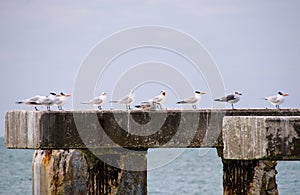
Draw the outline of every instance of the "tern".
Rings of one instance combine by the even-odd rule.
[[[131,90],[130,93],[119,100],[115,101],[110,101],[110,103],[126,104],[124,105],[126,105],[126,109],[130,109],[130,105],[134,100],[134,92],[135,91]]]
[[[66,98],[71,96],[71,94],[66,94],[62,92],[59,94],[58,94],[56,99],[55,104],[58,108],[58,110],[63,110],[62,106],[64,106],[67,100],[68,99]]]
[[[222,102],[226,102],[231,104],[233,110],[234,108],[233,104],[237,103],[240,99],[240,97],[242,94],[238,92],[236,92],[234,93],[221,98],[215,99],[214,101]]]
[[[106,101],[106,94],[105,92],[101,92],[103,93],[99,96],[95,97],[87,102],[81,102],[81,104],[93,104],[93,105],[98,107],[99,110],[102,110],[102,107],[101,107]]]
[[[18,104],[32,105],[34,106],[36,111],[40,110],[37,108],[37,101],[43,98],[45,98],[45,96],[37,95],[36,96],[30,97],[30,98],[15,102]]]
[[[289,95],[287,94],[283,94],[282,92],[278,92],[278,94],[273,96],[265,97],[264,99],[271,103],[273,105],[278,109],[280,109],[279,106],[281,104],[284,102],[284,97]]]
[[[54,105],[56,101],[57,98],[56,93],[51,92],[48,96],[42,96],[42,98],[38,99],[36,102],[37,105],[46,106],[48,111],[50,111],[50,106]]]
[[[201,95],[207,94],[205,92],[195,91],[195,95],[184,99],[182,100],[177,102],[176,104],[191,104],[193,109],[196,109],[201,99]]]
[[[160,109],[162,109],[162,103],[163,105],[166,99],[166,92],[165,90],[161,90],[161,91],[160,95],[156,96],[153,98],[148,100],[148,101],[142,103],[147,103],[147,102],[151,104],[152,104],[156,105],[154,106],[159,105]]]

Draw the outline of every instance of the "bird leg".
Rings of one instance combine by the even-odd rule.
[[[233,111],[234,109],[234,108],[233,104],[231,104],[232,106]]]
[[[50,108],[50,106],[47,106],[47,111],[51,111]]]
[[[102,107],[100,106],[97,107],[99,108],[97,109],[102,110]]]
[[[36,106],[34,107],[36,111],[40,111],[39,110]]]
[[[162,105],[160,103],[156,103],[158,104],[160,109],[162,109]]]

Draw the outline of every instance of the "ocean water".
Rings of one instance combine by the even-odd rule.
[[[0,138],[0,195],[28,195],[32,193],[31,185],[32,181],[31,168],[32,157],[34,152],[33,150],[24,150],[6,149],[4,145],[4,138]]]
[[[215,149],[151,149],[148,153],[148,167],[152,169],[148,171],[148,194],[153,195],[183,194],[196,195],[200,194],[223,195],[222,176],[222,164],[220,158],[218,157]],[[33,150],[18,150],[6,149],[4,145],[4,139],[0,137],[0,195],[31,195],[31,165]],[[276,178],[280,195],[292,195],[299,194],[300,178],[300,161],[279,161],[277,167],[278,174]]]

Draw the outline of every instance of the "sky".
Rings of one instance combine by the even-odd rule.
[[[113,35],[124,30],[145,26],[161,26],[185,33],[200,43],[214,61],[222,78],[226,93],[237,91],[243,92],[243,97],[236,107],[241,108],[263,108],[272,106],[259,98],[276,94],[279,90],[291,94],[281,107],[299,107],[300,93],[298,89],[300,68],[299,64],[300,42],[300,2],[291,0],[283,1],[276,0],[256,1],[242,1],[233,0],[219,1],[213,0],[167,1],[149,0],[107,1],[37,1],[26,0],[12,1],[0,1],[0,26],[1,30],[0,43],[0,85],[2,102],[0,106],[0,126],[0,136],[4,136],[4,117],[7,110],[32,109],[25,106],[16,105],[15,101],[39,94],[46,95],[51,91],[73,93],[77,77],[80,73],[82,65],[93,49]],[[116,86],[126,72],[140,64],[147,66],[147,62],[158,62],[167,65],[188,79],[191,88],[206,91],[207,95],[203,96],[200,108],[210,108],[214,98],[206,78],[194,69],[192,63],[172,51],[160,48],[149,48],[145,47],[127,52],[112,61],[95,85],[95,93],[106,91],[110,100]],[[171,86],[165,84],[162,79],[157,78],[153,81],[135,86],[127,86],[136,89],[136,103],[158,94],[162,88],[166,89],[169,95],[165,106],[169,108],[180,108],[174,103],[184,96],[177,93],[176,85],[181,82],[168,74],[172,71],[167,71],[163,74],[174,80],[175,85]],[[74,109],[71,99],[65,109]],[[114,43],[108,50],[118,47],[118,43]],[[129,91],[120,91],[124,96]],[[104,108],[109,109],[112,105],[105,105]],[[192,91],[186,96],[194,95]]]

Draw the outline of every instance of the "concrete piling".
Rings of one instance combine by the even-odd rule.
[[[276,181],[276,172],[275,168],[277,163],[276,161],[252,160],[227,160],[223,159],[223,181],[224,195],[255,195],[259,194],[266,195],[278,195],[278,191]]]
[[[132,156],[135,154],[113,152],[100,154],[95,155],[88,150],[79,150],[71,149],[69,150],[36,150],[34,154],[32,166],[33,174],[33,194],[47,194],[52,195],[63,194],[67,195],[80,194],[85,194],[89,195],[96,194],[112,195],[119,194],[128,194],[143,195],[147,193],[147,177],[146,166],[147,162],[145,157],[146,153],[145,150],[144,155]],[[122,167],[119,168],[109,165],[117,163]],[[139,171],[135,171],[130,168],[124,166],[132,166],[135,170],[138,166]],[[110,164],[104,163],[110,160]]]

